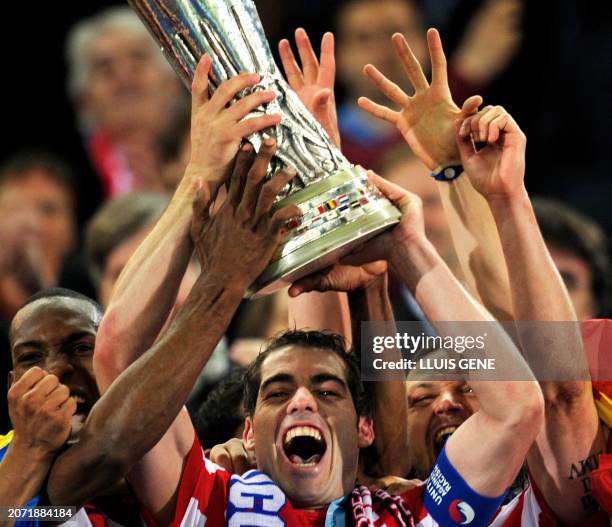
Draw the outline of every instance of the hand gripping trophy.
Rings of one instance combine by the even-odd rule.
[[[273,137],[277,143],[277,152],[270,165],[269,176],[284,166],[293,166],[298,174],[281,192],[276,206],[281,207],[290,203],[298,204],[303,214],[300,224],[292,225],[269,265],[248,291],[248,296],[263,295],[279,289],[306,275],[330,265],[369,238],[399,221],[400,213],[369,181],[363,168],[351,165],[332,143],[326,133],[286,83],[274,61],[252,0],[128,0],[148,27],[177,73],[189,89],[201,55],[208,53],[212,60],[213,79],[210,84],[214,90],[224,81],[243,72],[255,72],[261,75],[261,82],[250,90],[275,90],[278,98],[250,114],[279,113],[283,121],[275,127],[252,135],[248,139],[257,151],[266,137]]]

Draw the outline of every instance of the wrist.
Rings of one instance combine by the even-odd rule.
[[[525,187],[522,184],[520,188],[513,192],[489,194],[489,195],[484,196],[494,216],[504,217],[502,216],[524,209],[526,205],[531,209],[531,202]]]
[[[20,459],[23,463],[26,460],[30,462],[30,466],[42,466],[46,464],[50,465],[56,451],[49,451],[49,449],[42,446],[32,444],[22,439],[20,435],[16,431],[8,449],[16,459]]]

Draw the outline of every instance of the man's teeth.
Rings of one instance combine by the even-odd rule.
[[[315,428],[307,426],[301,426],[290,429],[285,436],[284,442],[286,446],[292,440],[297,437],[312,437],[318,441],[323,441],[320,432]]]
[[[458,427],[454,426],[450,426],[442,429],[438,431],[435,437],[435,442],[438,443],[441,441],[444,436],[450,435],[454,433],[457,429]]]
[[[72,397],[75,401],[77,404],[81,404],[86,402],[85,398],[82,397],[78,395],[72,395]]]

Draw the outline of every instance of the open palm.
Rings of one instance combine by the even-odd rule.
[[[376,103],[365,97],[361,97],[358,101],[359,106],[370,114],[394,124],[403,136],[414,153],[432,170],[438,166],[455,164],[459,163],[459,154],[455,139],[455,121],[466,117],[474,113],[483,100],[480,96],[473,96],[466,101],[461,110],[453,101],[448,84],[446,60],[439,35],[436,29],[430,29],[427,34],[428,44],[432,66],[432,83],[428,82],[419,63],[402,34],[395,34],[392,38],[396,51],[415,90],[414,96],[408,96],[399,86],[388,79],[374,66],[369,64],[365,66],[364,72],[385,95],[401,109],[397,111]]]

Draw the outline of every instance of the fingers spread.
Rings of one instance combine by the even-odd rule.
[[[247,175],[243,193],[242,199],[238,208],[245,217],[252,217],[259,197],[259,190],[262,185],[268,169],[269,163],[276,151],[276,143],[272,138],[267,138],[263,142],[257,155]]]
[[[384,94],[392,101],[400,107],[404,107],[409,97],[403,92],[399,86],[388,79],[375,67],[368,63],[364,68],[364,73],[380,90]]]
[[[447,68],[447,63],[439,33],[436,29],[430,28],[427,33],[427,38],[430,57],[432,68],[432,85],[448,87]]]
[[[399,113],[392,110],[391,109],[376,103],[372,101],[366,97],[360,97],[357,102],[360,108],[374,116],[395,125],[398,119]]]
[[[264,185],[260,194],[256,208],[255,215],[255,221],[257,221],[265,214],[269,212],[278,194],[297,174],[296,170],[292,167],[288,167],[287,169],[277,171],[275,175],[266,183]]]
[[[303,74],[305,82],[310,84],[315,83],[318,77],[319,64],[307,34],[303,28],[298,28],[295,33],[295,37],[299,56],[301,61]]]
[[[336,70],[334,52],[334,37],[331,32],[327,32],[322,36],[319,76],[319,80],[320,84],[329,88],[332,89],[334,85]]]
[[[196,69],[192,84],[192,110],[193,112],[209,99],[208,88],[208,79],[212,66],[212,62],[210,57],[208,54],[204,54],[201,58]]]
[[[221,84],[210,100],[212,111],[220,111],[235,98],[238,93],[246,88],[256,85],[259,81],[261,77],[257,74],[251,73],[242,73]]]
[[[296,91],[303,87],[304,81],[302,73],[297,63],[289,42],[286,38],[279,42],[279,54],[286,78],[291,88]]]
[[[392,38],[396,51],[400,59],[408,77],[416,92],[418,92],[426,89],[429,85],[420,64],[408,44],[404,36],[399,33],[395,33]]]
[[[235,208],[237,208],[241,200],[246,178],[249,168],[252,164],[255,156],[254,150],[251,144],[247,142],[241,148],[236,158],[233,171],[229,183],[228,198],[231,205]]]
[[[270,102],[276,98],[276,93],[271,90],[267,90],[263,91],[257,91],[241,99],[230,107],[225,114],[225,117],[233,122],[236,122],[242,119],[257,107]]]

